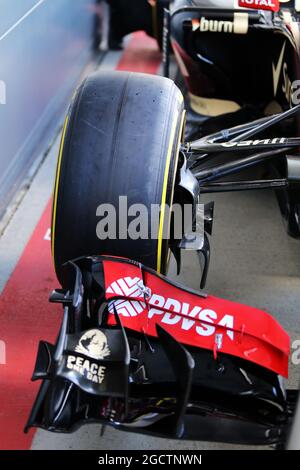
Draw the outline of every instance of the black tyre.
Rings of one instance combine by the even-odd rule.
[[[58,279],[62,283],[62,266],[66,261],[82,256],[101,254],[108,254],[127,257],[141,262],[163,273],[166,271],[168,255],[168,240],[161,238],[170,225],[169,214],[164,205],[172,203],[179,148],[184,116],[182,94],[170,79],[151,75],[122,72],[94,73],[82,83],[73,100],[65,123],[58,162],[52,216],[52,252]],[[151,204],[162,205],[157,230],[158,236],[154,239],[120,239],[118,235],[116,239],[99,240],[96,230],[99,219],[96,214],[99,205],[109,203],[118,208],[120,196],[128,196],[128,207],[136,203],[143,204],[150,209]]]

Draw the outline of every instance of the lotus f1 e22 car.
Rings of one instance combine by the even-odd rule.
[[[124,430],[166,437],[238,443],[286,445],[298,393],[284,388],[283,378],[288,375],[289,337],[277,321],[265,312],[181,287],[166,278],[170,253],[174,255],[180,272],[182,250],[194,249],[204,262],[200,287],[205,287],[210,255],[210,236],[213,222],[213,203],[206,204],[200,225],[196,206],[203,193],[264,189],[276,190],[289,235],[300,238],[299,206],[300,202],[299,105],[293,106],[285,88],[288,80],[298,79],[299,48],[296,4],[276,12],[257,10],[220,8],[221,1],[193,2],[174,1],[166,24],[164,48],[166,65],[168,61],[168,46],[172,46],[186,82],[188,113],[184,111],[184,98],[178,87],[168,78],[123,72],[96,73],[86,79],[75,95],[64,125],[54,195],[52,225],[52,249],[56,273],[63,289],[52,292],[51,301],[63,303],[64,315],[60,332],[55,346],[41,341],[33,378],[43,381],[27,425],[55,431],[70,431],[83,422],[95,421]],[[108,202],[118,208],[119,196],[127,196],[128,207],[140,203],[147,207],[150,219],[152,203],[161,206],[156,228],[157,237],[130,238],[113,236],[100,240],[97,236],[98,206]],[[191,203],[193,209],[190,229],[178,240],[174,235],[174,214],[165,207]],[[202,17],[212,25],[210,31],[201,31]],[[232,32],[218,26],[226,21],[234,23]],[[247,54],[251,61],[239,67]]]

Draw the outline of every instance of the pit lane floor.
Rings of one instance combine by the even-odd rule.
[[[24,435],[22,431],[38,386],[30,382],[39,338],[53,342],[61,320],[60,307],[47,304],[48,294],[52,288],[57,287],[51,261],[49,232],[51,204],[50,200],[53,183],[58,146],[58,139],[41,166],[29,189],[0,239],[0,339],[6,347],[6,364],[0,364],[1,383],[0,392],[0,449],[128,449],[154,449],[158,450],[189,449],[193,450],[243,448],[239,446],[159,439],[127,433],[122,433],[108,427],[101,438],[99,425],[87,425],[70,435],[52,434],[40,430]],[[290,333],[293,341],[300,338],[299,306],[300,302],[300,244],[286,236],[274,194],[260,191],[219,195],[211,197],[216,203],[214,230],[212,241],[212,260],[207,288],[210,293],[264,309],[273,314]],[[141,34],[133,36],[123,54],[109,52],[99,68],[143,71],[151,73],[159,73],[160,58],[153,41]],[[183,268],[179,281],[198,289],[199,267],[193,254],[186,254],[183,259]],[[291,365],[289,385],[294,388],[298,387],[300,366]],[[176,278],[173,264],[169,273]]]

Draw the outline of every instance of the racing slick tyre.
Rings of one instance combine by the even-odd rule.
[[[58,160],[52,212],[52,251],[57,277],[63,286],[63,264],[69,260],[82,256],[105,254],[126,257],[140,262],[162,273],[166,272],[169,253],[168,238],[162,235],[170,232],[170,212],[165,208],[172,205],[180,142],[183,132],[184,117],[183,98],[181,92],[171,80],[162,77],[137,73],[121,72],[97,72],[86,79],[79,88],[72,102],[64,124]],[[120,236],[119,217],[124,218],[124,214],[119,206],[121,196],[127,196],[127,207],[134,209],[134,204],[143,204],[147,209],[148,236],[136,239],[128,237],[126,227]],[[116,209],[116,233],[109,233],[109,238],[100,237],[97,229],[100,215],[104,216],[105,203]],[[151,220],[151,204],[160,205],[160,211],[156,221]],[[151,237],[151,233],[157,233],[156,237]]]

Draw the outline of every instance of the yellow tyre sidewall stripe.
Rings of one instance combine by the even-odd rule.
[[[171,130],[167,154],[163,185],[162,198],[161,203],[160,218],[158,234],[157,259],[157,269],[158,273],[161,273],[162,265],[162,250],[164,230],[165,219],[166,203],[168,186],[169,176],[171,161],[178,122],[179,115],[179,111],[176,110]],[[175,158],[178,159],[179,149],[181,141],[181,135],[184,123],[185,113],[183,110],[181,121],[181,125],[179,131],[179,137],[177,147],[175,150],[176,152]],[[174,191],[174,187],[172,187],[172,192]]]
[[[51,239],[51,247],[53,260],[55,261],[54,251],[55,239],[56,216],[57,208],[58,194],[60,177],[61,169],[62,158],[67,127],[68,127],[69,116],[67,115],[64,123],[60,145],[58,160],[57,162],[56,175],[54,190],[53,208],[52,213]]]
[[[176,150],[175,156],[174,173],[173,177],[171,197],[170,199],[171,203],[172,203],[174,195],[175,185],[176,173],[178,165],[179,155],[180,146],[184,141],[186,122],[186,110],[183,110],[181,122],[179,132],[179,137]],[[171,253],[171,252],[170,248],[168,254],[166,270],[168,270],[169,266],[170,259]],[[170,228],[171,218],[169,221],[169,235],[170,233]],[[172,207],[169,208],[172,209]]]

